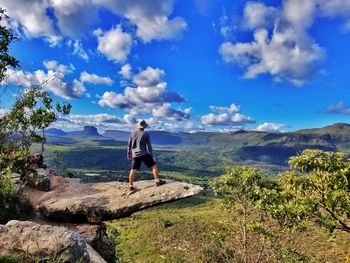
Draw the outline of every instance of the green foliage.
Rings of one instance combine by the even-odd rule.
[[[11,42],[17,39],[17,37],[13,35],[13,34],[7,27],[3,25],[2,21],[8,20],[8,16],[6,14],[6,10],[0,8],[0,82],[2,82],[5,76],[7,69],[8,65],[15,68],[19,65],[19,61],[8,53],[9,51],[9,46]]]
[[[33,208],[29,200],[22,194],[21,190],[16,188],[12,174],[15,173],[19,175],[24,174],[26,170],[26,165],[29,157],[29,153],[24,151],[18,151],[6,149],[2,149],[0,152],[0,223],[5,223],[9,220],[14,219],[25,219],[31,217],[33,213]]]
[[[33,214],[33,208],[29,200],[23,196],[23,195],[15,186],[13,180],[9,175],[5,175],[1,174],[0,177],[0,224],[3,224],[12,219],[25,219],[30,218]]]
[[[157,263],[162,262],[203,262],[239,262],[240,251],[241,215],[233,213],[228,209],[223,209],[222,199],[213,195],[212,191],[206,191],[195,196],[174,202],[165,204],[138,212],[127,218],[107,222],[109,236],[115,239],[118,258],[120,262]],[[344,262],[345,257],[350,255],[348,250],[350,239],[343,235],[339,235],[337,239],[330,240],[319,228],[309,225],[303,233],[279,232],[279,228],[270,223],[275,221],[265,222],[264,227],[268,224],[268,232],[275,228],[274,233],[282,233],[276,237],[282,245],[272,247],[264,254],[263,262],[273,263],[278,262],[293,263],[310,262]],[[257,227],[250,224],[252,253],[259,254],[259,235]],[[309,259],[300,254],[302,253],[308,254]],[[257,213],[255,219],[260,219]]]
[[[275,199],[275,195],[280,191],[277,182],[267,178],[265,174],[257,168],[246,166],[236,166],[228,169],[226,173],[210,182],[210,185],[215,192],[225,197],[225,203],[228,209],[235,215],[239,217],[240,227],[240,244],[241,248],[236,252],[240,262],[262,262],[265,260],[263,255],[268,251],[272,255],[276,256],[273,248],[280,245],[274,229],[268,226],[266,222],[270,222],[270,218],[263,208],[272,204]]]
[[[17,255],[0,255],[0,263],[20,263],[18,262],[25,263],[30,263],[26,260],[25,260],[23,256],[19,254]]]
[[[44,131],[47,127],[57,120],[60,115],[65,115],[69,114],[71,107],[70,103],[62,105],[57,102],[55,109],[52,104],[52,99],[47,92],[43,90],[38,86],[34,86],[28,90],[24,91],[20,98],[16,100],[15,104],[9,112],[4,115],[0,122],[0,131],[7,136],[8,143],[14,148],[28,151],[34,142],[38,142],[42,143],[42,150],[46,139],[44,135]],[[40,129],[43,133],[42,135],[37,134]]]
[[[107,223],[109,236],[115,239],[117,245],[116,249],[118,259],[122,262],[152,262],[157,263],[174,262],[200,262],[204,257],[203,253],[206,251],[206,255],[217,259],[219,251],[223,251],[216,239],[222,239],[222,235],[229,234],[227,230],[223,229],[223,224],[216,222],[222,218],[217,200],[211,195],[198,195],[192,198],[182,200],[146,210],[135,214],[130,218],[112,221]],[[220,262],[214,260],[209,262]]]
[[[25,174],[27,170],[27,164],[30,157],[30,152],[26,151],[16,150],[9,147],[5,147],[4,144],[1,150],[0,148],[0,176],[3,175],[15,173],[21,174]]]
[[[304,150],[300,156],[290,157],[289,165],[296,170],[284,172],[278,177],[283,190],[280,196],[282,200],[273,212],[274,216],[292,224],[308,220],[312,220],[318,224],[331,234],[337,229],[350,233],[350,163],[345,153],[336,152],[326,152],[318,150]]]

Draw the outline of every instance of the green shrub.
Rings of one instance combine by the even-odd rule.
[[[350,234],[350,161],[345,153],[337,152],[329,152],[318,150],[304,150],[302,154],[290,158],[289,163],[294,170],[281,173],[279,178],[280,184],[283,188],[281,195],[283,202],[274,208],[273,215],[277,218],[286,221],[291,224],[302,222],[306,220],[312,221],[319,225],[331,235],[336,229]]]
[[[7,175],[0,175],[0,223],[3,224],[13,219],[26,219],[30,218],[33,214],[33,207],[30,201],[23,195],[21,191],[17,189],[11,177]]]
[[[0,219],[0,223],[5,223],[12,219],[25,219],[30,218],[33,214],[33,207],[30,201],[22,194],[21,189],[16,187],[14,179],[12,175],[14,173],[23,174],[25,173],[26,165],[28,159],[29,153],[24,151],[4,150],[0,152]]]

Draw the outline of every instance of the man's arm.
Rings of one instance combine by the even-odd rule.
[[[131,159],[132,155],[131,149],[132,143],[132,138],[131,133],[128,140],[127,154],[127,158],[130,159]]]
[[[153,151],[151,143],[149,134],[147,133],[146,139],[146,143],[149,154],[153,157]]]

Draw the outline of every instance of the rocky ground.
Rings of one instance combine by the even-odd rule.
[[[32,188],[24,188],[24,193],[32,202],[37,212],[37,217],[31,221],[11,221],[4,225],[0,225],[0,255],[9,255],[13,253],[19,253],[30,259],[43,259],[51,256],[59,259],[63,262],[76,262],[78,257],[82,262],[116,262],[115,253],[115,245],[106,233],[106,228],[103,221],[126,217],[137,211],[160,204],[192,196],[203,190],[200,186],[168,180],[166,184],[156,188],[154,181],[140,181],[135,183],[136,192],[129,194],[128,184],[124,182],[90,183],[83,183],[78,179],[58,177],[48,173],[45,167],[36,167],[42,169],[37,173],[36,184],[40,186],[40,175],[45,181],[46,186],[48,175],[50,179],[49,187],[36,189]],[[42,163],[42,159],[36,158]]]

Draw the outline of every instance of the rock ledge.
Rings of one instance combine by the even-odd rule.
[[[106,220],[116,219],[129,216],[133,213],[143,209],[163,203],[192,196],[202,191],[201,187],[196,185],[168,180],[166,184],[159,187],[156,187],[153,181],[141,181],[134,183],[137,191],[129,196],[128,191],[128,184],[119,182],[97,183],[82,183],[77,179],[62,178],[52,191],[40,193],[40,197],[37,193],[35,198],[29,194],[29,196],[41,215],[50,220],[77,223],[87,222],[92,223],[99,223]]]

